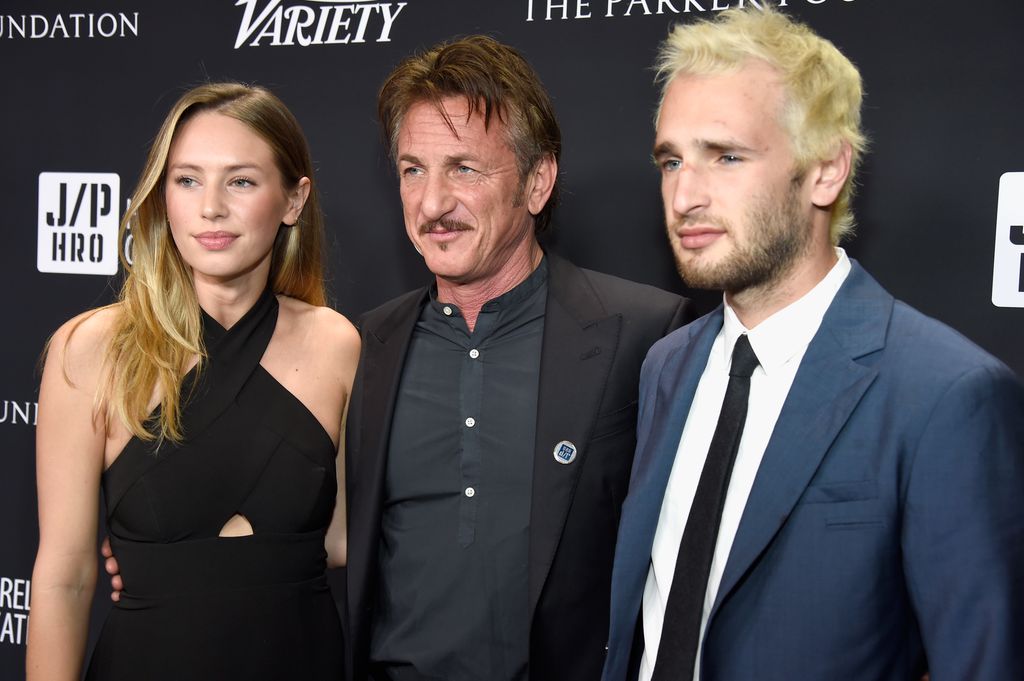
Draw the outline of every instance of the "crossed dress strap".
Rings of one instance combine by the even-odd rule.
[[[186,442],[203,434],[230,406],[258,366],[274,332],[278,314],[278,302],[273,292],[267,287],[249,311],[228,330],[202,310],[204,341],[208,360],[197,377],[196,368],[186,374],[181,391],[183,402],[181,422]],[[103,486],[108,518],[112,517],[123,496],[137,480],[172,456],[180,446],[171,442],[145,441],[134,436],[103,475]],[[160,415],[158,406],[148,419],[152,422]]]

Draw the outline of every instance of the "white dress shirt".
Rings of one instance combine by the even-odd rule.
[[[759,466],[780,413],[805,352],[833,299],[850,271],[850,263],[843,249],[836,248],[838,261],[823,279],[807,294],[763,321],[752,330],[745,328],[726,301],[724,308],[724,325],[715,340],[699,383],[683,430],[663,501],[652,549],[651,563],[644,591],[642,613],[645,645],[640,668],[639,681],[650,681],[657,656],[665,613],[680,543],[717,422],[728,383],[732,352],[737,338],[746,332],[759,363],[751,378],[747,416],[727,492],[705,596],[694,680],[700,677],[700,655],[709,614],[715,601],[726,563]]]

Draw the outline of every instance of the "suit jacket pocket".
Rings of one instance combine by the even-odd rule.
[[[831,503],[869,499],[874,499],[878,497],[878,486],[876,480],[861,480],[857,481],[836,481],[815,483],[808,486],[803,495],[800,503],[806,504],[823,503]]]
[[[625,406],[608,413],[598,416],[591,439],[594,440],[628,430],[635,430],[638,413],[638,401],[633,401]]]
[[[884,524],[882,512],[879,507],[877,480],[861,480],[857,481],[843,481],[825,482],[809,485],[799,504],[816,509],[823,516],[826,528],[830,530],[851,530],[877,528]]]

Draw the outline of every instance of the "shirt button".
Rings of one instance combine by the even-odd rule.
[[[470,428],[474,427],[475,423],[475,419],[472,417],[468,417],[465,421],[465,425]]]
[[[470,358],[474,359],[478,358],[480,354],[478,350],[474,348],[469,351],[469,354]]]
[[[452,308],[451,307],[446,305],[442,309],[443,313],[447,316],[451,316],[453,312]]]
[[[475,496],[475,489],[472,487],[467,487],[464,492],[467,498],[471,498]]]

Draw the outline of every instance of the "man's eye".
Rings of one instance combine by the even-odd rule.
[[[742,162],[742,158],[738,156],[730,154],[724,154],[719,158],[723,163],[730,164]]]
[[[401,174],[404,176],[416,176],[422,174],[422,169],[414,166],[410,166],[402,169]]]
[[[474,169],[464,165],[457,166],[457,172],[464,175],[467,174],[471,174],[475,172]]]
[[[681,168],[682,162],[677,159],[668,159],[661,164],[663,170],[671,172],[675,171]]]

